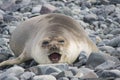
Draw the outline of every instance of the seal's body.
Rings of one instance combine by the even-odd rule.
[[[87,56],[89,56],[91,52],[97,52],[98,50],[98,49],[95,44],[91,41],[86,33],[78,22],[67,16],[61,14],[51,13],[52,14],[47,14],[35,17],[28,20],[19,25],[15,30],[12,35],[10,41],[10,46],[15,55],[15,56],[19,56],[17,58],[10,60],[5,61],[1,63],[0,62],[0,66],[18,64],[24,61],[31,59],[33,59],[40,64],[49,63],[68,63],[70,64],[74,62],[80,53],[81,51],[85,51],[87,54]]]

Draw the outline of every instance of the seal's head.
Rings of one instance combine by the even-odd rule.
[[[72,35],[72,31],[70,34],[69,30],[65,29],[62,25],[55,25],[51,27],[50,26],[47,30],[46,28],[46,31],[40,33],[41,35],[42,36],[38,36],[40,37],[39,40],[37,36],[37,38],[38,39],[34,40],[36,44],[33,48],[34,49],[33,52],[34,50],[33,54],[35,55],[32,55],[36,61],[37,62],[41,64],[48,63],[68,63],[70,64],[77,58],[79,51],[77,43],[76,38],[73,37],[75,37],[73,33]],[[56,26],[57,26],[57,28],[53,27]],[[74,58],[71,58],[72,57]]]

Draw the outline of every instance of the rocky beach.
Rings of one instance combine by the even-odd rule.
[[[15,28],[21,23],[26,20],[33,17],[44,14],[51,13],[59,13],[67,15],[78,21],[82,26],[88,34],[89,36],[92,40],[97,46],[99,48],[100,52],[96,53],[91,53],[91,54],[88,59],[85,54],[87,54],[85,52],[81,52],[77,59],[72,65],[68,65],[67,63],[49,64],[42,64],[38,65],[34,60],[27,61],[27,62],[16,65],[10,66],[8,66],[0,68],[0,80],[120,80],[120,0],[0,0],[0,62],[1,62],[5,60],[15,58],[12,51],[10,50],[9,43],[10,37]]]

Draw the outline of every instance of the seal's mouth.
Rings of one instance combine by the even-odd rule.
[[[59,53],[53,52],[55,53],[53,53],[48,56],[50,60],[54,63],[60,62],[59,61],[61,57],[61,54]]]

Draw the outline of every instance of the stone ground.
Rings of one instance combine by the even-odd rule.
[[[77,60],[71,65],[65,64],[59,63],[61,64],[51,64],[37,65],[33,60],[18,65],[10,66],[5,67],[0,69],[0,80],[89,80],[89,78],[91,78],[97,80],[101,80],[105,79],[110,80],[120,80],[120,28],[120,0],[0,0],[0,63],[1,61],[9,59],[14,58],[9,48],[9,41],[11,34],[16,27],[18,25],[25,20],[35,16],[44,14],[49,13],[59,13],[64,14],[70,16],[76,20],[82,25],[85,30],[89,35],[89,36],[94,42],[98,47],[100,50],[99,54],[94,53],[93,52],[87,60],[85,53],[86,52],[81,52]]]

